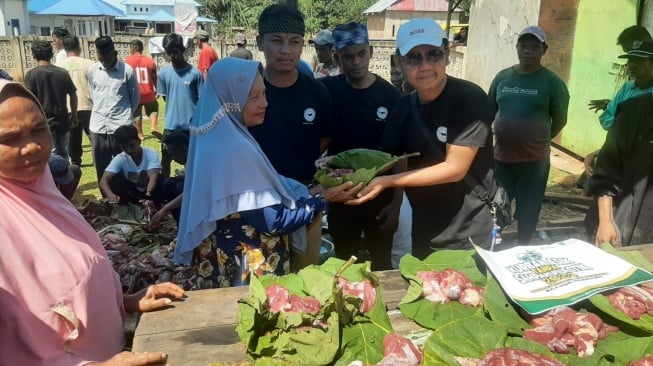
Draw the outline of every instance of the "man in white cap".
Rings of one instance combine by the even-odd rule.
[[[557,135],[566,124],[569,94],[564,82],[555,74],[541,64],[541,59],[547,49],[545,32],[538,26],[529,26],[520,32],[516,46],[519,63],[501,71],[496,75],[490,87],[489,95],[497,111],[493,125],[495,140],[494,148],[495,170],[497,178],[505,188],[510,200],[514,199],[516,203],[515,217],[518,222],[518,244],[528,244],[536,228],[549,174],[550,162],[549,158],[551,139]]]
[[[204,30],[197,30],[193,36],[195,46],[200,50],[199,52],[197,68],[200,70],[205,80],[207,75],[209,69],[211,65],[219,59],[219,58],[216,52],[209,43],[209,33]]]
[[[311,44],[315,47],[317,62],[314,68],[314,77],[319,78],[338,75],[340,72],[339,67],[334,58],[334,42],[332,36],[332,32],[326,29],[325,29],[318,32],[313,39],[308,41]]]
[[[493,195],[496,188],[493,178],[490,124],[493,117],[492,107],[484,91],[473,83],[446,75],[449,53],[447,35],[433,19],[416,18],[402,25],[397,33],[397,53],[394,60],[407,80],[417,91],[400,99],[390,116],[381,141],[381,149],[396,155],[419,152],[419,156],[408,159],[406,172],[374,178],[350,204],[362,203],[375,197],[387,188],[404,187],[413,210],[412,238],[413,242],[413,255],[423,259],[434,250],[464,248],[470,247],[469,237],[478,245],[487,246],[491,243],[493,222],[489,207],[481,197],[489,192]]]

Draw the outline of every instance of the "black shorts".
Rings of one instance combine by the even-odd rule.
[[[134,119],[141,119],[142,117],[142,110],[144,106],[146,114],[148,116],[149,116],[154,113],[158,113],[159,105],[157,100],[152,101],[154,102],[147,103],[143,103],[139,104],[133,114]]]

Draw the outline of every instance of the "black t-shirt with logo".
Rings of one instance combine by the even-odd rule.
[[[340,75],[318,79],[328,88],[334,108],[333,134],[329,148],[329,155],[334,155],[346,150],[357,148],[379,149],[382,136],[391,110],[401,96],[398,90],[388,82],[375,75],[375,81],[366,89],[355,89],[347,82],[345,74]]]
[[[320,156],[320,139],[324,137],[330,137],[333,118],[332,103],[328,92],[325,86],[306,75],[299,73],[297,81],[289,87],[283,88],[276,87],[265,81],[267,99],[268,103],[264,123],[249,129],[274,167],[282,175],[306,183],[311,182],[316,171],[314,163]]]
[[[409,158],[407,169],[412,170],[426,167],[440,163],[445,160],[447,144],[462,146],[476,146],[480,147],[468,172],[469,180],[474,185],[482,184],[485,189],[494,192],[492,142],[490,125],[494,115],[492,106],[485,92],[475,84],[448,76],[447,82],[443,91],[434,101],[419,106],[422,121],[432,136],[431,143],[418,125],[419,121],[412,117],[411,96],[405,96],[396,105],[384,133],[381,145],[383,150],[396,155],[407,153],[420,152],[420,156]],[[424,187],[406,187],[405,189],[413,210],[413,247],[446,245],[448,243],[466,241],[469,236],[477,240],[476,244],[484,246],[488,245],[492,227],[492,220],[489,210],[470,185],[462,181]]]

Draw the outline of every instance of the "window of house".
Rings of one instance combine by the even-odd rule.
[[[133,25],[133,27],[147,28],[148,28],[148,24],[144,22],[134,22]]]
[[[167,34],[168,33],[172,33],[172,25],[169,23],[156,23],[155,26],[155,32],[158,33],[163,33]]]
[[[141,12],[143,12],[143,8],[141,6],[140,11]]]
[[[51,36],[51,34],[50,27],[40,27],[40,35],[43,36]]]
[[[145,10],[146,8],[146,12],[149,12],[149,8],[146,7]]]

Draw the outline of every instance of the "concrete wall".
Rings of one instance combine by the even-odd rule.
[[[637,0],[622,0],[616,2],[612,0],[580,0],[578,10],[578,17],[574,37],[574,45],[571,57],[571,64],[570,73],[567,83],[570,93],[570,107],[568,117],[568,125],[563,131],[561,143],[576,152],[584,154],[600,148],[605,138],[605,133],[600,126],[598,120],[598,115],[588,110],[587,103],[594,99],[611,99],[616,91],[624,83],[624,77],[617,75],[624,61],[616,57],[623,52],[616,44],[616,39],[621,30],[636,23]]]
[[[27,8],[27,0],[4,0],[0,2],[0,21],[4,26],[0,28],[0,36],[26,35],[29,34],[30,26]],[[18,19],[19,23],[18,34],[15,33],[11,25],[11,19]]]
[[[31,55],[31,43],[37,39],[51,41],[51,37],[22,36],[20,37],[0,37],[0,68],[8,71],[15,80],[22,81],[25,73],[28,69],[35,67],[36,63]],[[395,50],[395,42],[386,40],[372,40],[373,54],[370,64],[370,71],[390,81],[391,57]],[[144,54],[149,54],[149,37],[113,36],[119,59],[123,59],[128,55],[130,50],[129,46],[131,41],[136,38],[141,39],[145,45]],[[457,77],[463,77],[464,57],[465,47],[457,47],[451,54],[451,61],[448,73]],[[216,50],[220,58],[227,57],[235,48],[235,44],[224,40],[212,40],[212,45]],[[96,52],[93,43],[96,37],[80,37],[80,42],[82,46],[82,52],[85,57],[96,60]],[[255,39],[250,39],[247,46],[253,54],[254,58],[265,64],[264,54],[256,48]],[[197,61],[196,49],[192,44],[188,44],[186,56],[190,64],[196,65]],[[305,44],[301,58],[310,62],[314,50],[312,45]],[[155,54],[154,59],[159,68],[164,66],[169,62],[164,54]]]
[[[491,82],[498,71],[518,62],[515,48],[518,34],[522,29],[529,25],[538,25],[540,6],[540,0],[475,0],[470,10],[469,32],[467,45],[465,73],[465,78],[480,85],[484,90],[488,89]]]

